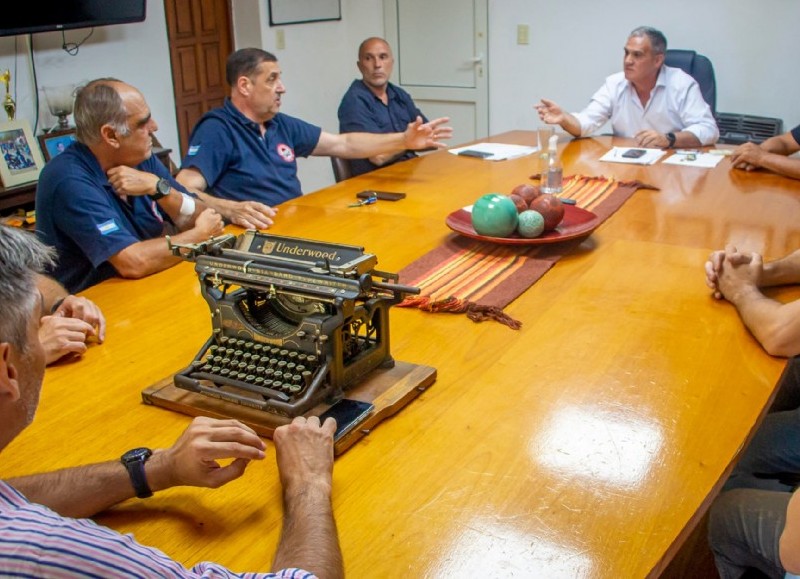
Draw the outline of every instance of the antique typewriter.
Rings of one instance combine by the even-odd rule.
[[[189,365],[174,376],[174,385],[187,390],[287,417],[302,415],[321,403],[332,404],[343,397],[344,391],[359,383],[376,368],[391,368],[394,364],[389,347],[389,308],[408,294],[420,292],[417,288],[399,285],[395,274],[376,271],[377,258],[358,247],[271,235],[248,231],[239,236],[223,235],[198,244],[181,245],[169,242],[173,253],[193,262],[201,284],[201,291],[211,310],[212,334]]]

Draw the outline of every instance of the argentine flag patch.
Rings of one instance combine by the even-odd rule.
[[[194,145],[196,146],[191,146],[189,147],[187,155],[190,156],[196,155],[199,151],[200,149],[200,145]]]
[[[107,235],[120,230],[120,228],[113,218],[109,220],[99,224],[96,226],[99,232],[103,235]]]

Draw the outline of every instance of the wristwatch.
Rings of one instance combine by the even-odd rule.
[[[158,200],[170,194],[171,185],[168,179],[162,178],[158,180],[156,187],[156,193],[149,196],[154,200]]]
[[[144,465],[147,460],[153,455],[150,449],[141,447],[130,450],[123,454],[121,458],[122,463],[128,471],[132,485],[138,498],[146,498],[152,496],[152,492],[147,482]]]
[[[674,133],[670,132],[666,134],[666,136],[668,140],[668,144],[667,148],[673,148],[675,144],[676,140],[676,136]]]

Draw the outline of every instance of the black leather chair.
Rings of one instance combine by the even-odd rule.
[[[346,159],[330,156],[335,180],[337,183],[348,178],[352,177],[352,171],[349,159]]]
[[[710,107],[712,114],[716,115],[716,85],[714,69],[710,60],[705,56],[698,54],[695,50],[668,49],[665,54],[665,58],[664,63],[668,66],[680,68],[693,77],[698,82],[703,98]]]

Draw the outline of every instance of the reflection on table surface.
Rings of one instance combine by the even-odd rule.
[[[800,233],[794,213],[798,185],[780,176],[732,171],[726,158],[714,169],[613,164],[597,161],[617,139],[604,137],[561,142],[565,174],[603,175],[649,183],[660,189],[638,191],[623,207],[506,310],[524,324],[519,332],[493,322],[475,324],[463,316],[393,308],[391,315],[392,351],[396,359],[438,368],[436,384],[336,460],[334,506],[349,577],[468,577],[491,574],[530,576],[641,577],[662,570],[708,506],[769,401],[785,360],[768,357],[742,326],[732,305],[712,300],[704,282],[703,263],[711,250],[730,242],[775,258],[797,247]],[[102,307],[110,323],[106,344],[91,348],[82,361],[47,370],[40,411],[33,425],[4,452],[0,477],[117,457],[133,446],[167,447],[189,423],[189,417],[141,404],[141,390],[185,366],[208,336],[211,324],[191,263],[139,281],[112,280],[84,292]],[[445,215],[491,191],[506,193],[538,171],[535,155],[497,163],[438,152],[339,184],[281,206],[274,233],[358,245],[379,257],[379,270],[397,271],[454,234],[444,224]],[[239,571],[267,569],[281,529],[280,489],[270,444],[266,461],[251,465],[244,477],[218,490],[174,488],[146,501],[130,501],[99,517],[99,521],[157,547],[186,564],[212,559]],[[405,200],[348,209],[357,192],[366,189],[404,191]],[[494,142],[533,144],[536,133],[518,131],[493,137]]]

